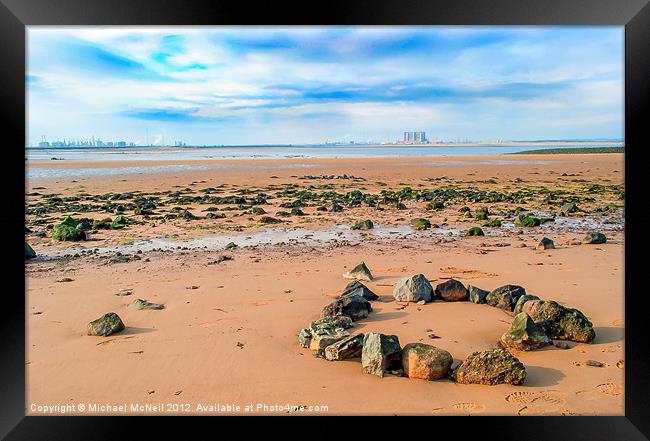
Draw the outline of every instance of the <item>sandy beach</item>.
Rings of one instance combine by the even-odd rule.
[[[40,257],[26,261],[26,415],[43,414],[38,406],[96,404],[109,407],[68,411],[72,414],[287,414],[271,406],[321,406],[309,414],[354,415],[624,415],[624,154],[583,154],[456,157],[175,161],[173,171],[143,172],[143,168],[170,165],[170,161],[48,161],[27,163],[28,168],[69,169],[125,168],[119,175],[94,175],[31,179],[26,182],[26,240]],[[424,304],[396,302],[392,294],[397,279],[421,273],[435,286],[451,278],[489,291],[507,284],[523,285],[528,293],[581,310],[593,324],[597,337],[589,343],[568,342],[568,350],[552,346],[533,351],[511,351],[527,368],[524,385],[465,385],[446,379],[427,381],[389,375],[382,378],[362,373],[360,359],[330,362],[299,346],[297,333],[319,317],[322,308],[337,298],[349,281],[341,275],[363,260],[376,278],[364,284],[380,296],[368,318],[355,322],[350,332],[396,334],[401,344],[423,342],[449,351],[457,365],[473,352],[496,348],[500,336],[509,329],[513,314],[481,303],[436,301]],[[95,230],[82,242],[53,242],[51,228],[65,216],[99,220],[123,214],[126,228]],[[86,324],[108,312],[118,313],[127,329],[107,337],[86,336]],[[376,198],[377,204],[350,204],[333,211],[336,197],[356,191]],[[535,227],[513,226],[515,208],[552,220]],[[502,219],[502,227],[490,227],[458,210],[488,207],[491,219]],[[138,310],[130,306],[136,298],[166,305],[163,310]],[[580,241],[592,230],[606,234],[606,244],[586,245]],[[350,231],[350,225],[370,218],[375,225],[371,231]],[[422,232],[409,225],[415,218],[426,218],[435,226]],[[574,199],[582,211],[562,215],[560,205]],[[543,236],[554,240],[555,249],[535,249]],[[482,227],[486,236],[465,237],[469,227]],[[252,406],[251,412],[233,410],[226,406]],[[435,208],[429,203],[443,197],[445,206]],[[394,204],[387,193],[405,196]],[[588,359],[602,363],[600,367],[587,365]],[[436,197],[426,201],[427,189]],[[132,403],[145,406],[133,412]]]

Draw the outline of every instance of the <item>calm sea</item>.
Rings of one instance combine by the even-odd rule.
[[[26,148],[27,178],[51,178],[68,176],[117,175],[131,173],[172,172],[185,170],[227,167],[233,167],[211,163],[204,165],[182,165],[176,164],[152,166],[130,166],[123,164],[117,167],[77,168],[66,169],[45,167],[31,168],[28,164],[33,161],[52,161],[53,166],[59,161],[161,161],[251,159],[313,158],[364,158],[387,157],[443,157],[499,155],[535,149],[550,149],[576,147],[570,144],[542,145],[535,144],[510,146],[512,145],[493,145],[467,146],[458,145],[404,146],[259,146],[233,147],[152,147],[114,148]],[[596,143],[592,144],[581,144],[580,147],[605,147],[623,144],[617,143]],[[298,162],[280,165],[289,168],[301,168]]]

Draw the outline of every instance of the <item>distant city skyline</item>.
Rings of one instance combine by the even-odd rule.
[[[425,132],[429,139],[456,140],[623,139],[623,27],[122,27],[29,27],[27,37],[27,145],[37,145],[45,135],[49,140],[92,137],[115,141],[115,135],[134,144],[172,145],[176,139],[194,145],[315,144],[330,142],[392,142],[402,139],[404,132]]]

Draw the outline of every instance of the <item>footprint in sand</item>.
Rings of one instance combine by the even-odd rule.
[[[531,392],[525,391],[517,391],[505,397],[506,401],[515,404],[529,404],[535,402],[540,403],[545,402],[551,404],[562,404],[566,402],[564,396],[561,392],[554,390],[546,390],[544,391]]]
[[[486,407],[485,405],[476,403],[468,402],[463,403],[456,403],[451,407],[455,410],[460,411],[468,413],[479,413],[484,411]]]
[[[527,405],[518,410],[518,415],[540,415],[549,412],[557,412],[561,410],[562,405],[566,403],[565,397],[561,392],[553,390],[549,390],[545,391],[533,392],[521,391],[515,392],[505,397],[506,401],[513,404],[523,404]]]
[[[606,383],[595,386],[597,387],[595,388],[602,393],[608,395],[613,396],[617,396],[622,394],[622,388],[617,385],[613,383]]]

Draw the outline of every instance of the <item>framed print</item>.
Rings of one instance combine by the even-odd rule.
[[[430,2],[344,2],[321,5],[318,16],[282,5],[189,2],[4,1],[1,10],[5,144],[7,250],[14,251],[6,276],[15,283],[7,295],[3,328],[2,433],[9,439],[120,437],[143,416],[428,416],[452,429],[465,421],[445,417],[476,416],[466,427],[507,439],[534,432],[536,439],[563,439],[568,432],[580,439],[645,439],[650,430],[645,403],[647,359],[644,332],[643,256],[650,214],[645,201],[642,120],[648,102],[648,7],[646,2]],[[17,228],[24,228],[24,258],[17,257]]]

